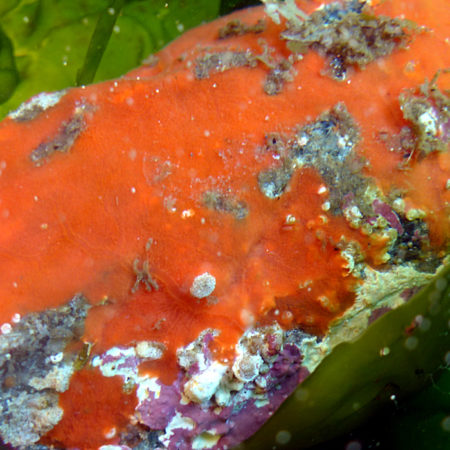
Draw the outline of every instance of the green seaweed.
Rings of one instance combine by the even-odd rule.
[[[172,0],[168,2],[161,0],[85,0],[81,1],[65,0],[1,0],[0,5],[0,22],[3,30],[0,34],[0,119],[32,96],[45,91],[54,91],[81,84],[116,78],[141,64],[143,60],[188,29],[217,17],[220,5],[220,0]]]
[[[19,77],[13,54],[13,47],[11,41],[0,26],[0,103],[9,99],[13,93],[19,81]]]
[[[94,32],[90,41],[86,56],[83,65],[77,74],[76,81],[77,86],[86,85],[92,83],[111,36],[118,17],[125,3],[125,0],[113,0],[111,3],[109,8],[102,12],[99,16]]]
[[[447,265],[430,284],[423,289],[404,305],[386,314],[371,325],[359,339],[338,345],[332,352],[281,407],[271,420],[257,433],[239,448],[247,450],[266,448],[306,448],[349,430],[358,425],[386,403],[395,402],[432,382],[436,370],[448,369],[450,342],[450,265]],[[280,443],[280,431],[289,432],[281,435],[284,444]]]

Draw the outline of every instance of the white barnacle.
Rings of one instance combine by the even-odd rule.
[[[204,298],[210,295],[214,291],[216,284],[216,280],[214,276],[207,272],[202,273],[204,274],[199,275],[194,279],[192,284],[190,290],[191,295],[197,298]]]

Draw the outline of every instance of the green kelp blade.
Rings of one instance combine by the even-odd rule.
[[[356,341],[339,344],[332,352],[283,404],[273,417],[252,437],[238,448],[246,449],[305,448],[324,441],[350,430],[359,424],[382,405],[396,400],[422,387],[431,381],[433,372],[447,364],[450,350],[450,265],[446,265],[430,283],[404,305],[386,314],[376,321]]]
[[[86,56],[84,60],[83,65],[77,73],[76,82],[77,86],[91,84],[93,81],[99,65],[110,39],[115,24],[119,15],[120,14],[125,3],[125,0],[114,0],[111,3],[109,8],[105,10],[100,14],[93,34],[90,41]]]
[[[60,90],[77,85],[77,74],[79,84],[117,78],[139,65],[151,54],[155,52],[190,28],[218,17],[220,0],[134,0],[0,0],[0,23],[4,32],[11,41],[14,51],[9,53],[18,72],[17,85],[13,85],[13,78],[1,83],[0,120],[31,97],[44,91],[48,92]],[[1,54],[0,59],[0,68],[5,60]],[[9,78],[12,72],[3,72]]]
[[[13,47],[10,39],[0,27],[0,103],[1,103],[9,99],[12,95],[19,81],[19,77],[13,53]]]

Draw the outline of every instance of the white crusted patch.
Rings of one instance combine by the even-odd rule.
[[[195,450],[209,449],[215,446],[219,440],[221,436],[211,431],[205,431],[199,435],[194,438],[192,442],[192,449]]]
[[[164,349],[163,344],[150,341],[142,341],[136,345],[136,348],[132,347],[124,348],[114,347],[110,349],[102,355],[94,357],[91,363],[92,366],[98,367],[104,376],[111,377],[118,375],[122,377],[126,383],[137,386],[136,394],[140,404],[145,400],[150,397],[150,393],[154,393],[154,398],[159,398],[161,387],[156,377],[140,376],[138,372],[139,359],[157,359],[162,356]]]
[[[135,352],[138,357],[145,359],[155,360],[160,359],[163,355],[165,350],[165,346],[161,343],[150,341],[141,341],[136,344]]]
[[[201,371],[206,369],[208,365],[208,362],[204,353],[205,349],[205,340],[207,336],[215,337],[219,335],[219,331],[212,329],[207,329],[202,332],[196,340],[188,344],[187,346],[179,348],[176,353],[177,357],[177,361],[180,366],[187,371],[194,365],[197,365],[197,369]]]
[[[222,364],[215,361],[203,371],[193,376],[184,386],[184,394],[192,401],[198,403],[203,403],[209,401],[216,392],[227,369],[227,367]]]
[[[23,120],[30,120],[32,119],[42,112],[56,105],[66,92],[66,90],[60,90],[62,91],[53,92],[49,93],[45,92],[39,94],[33,97],[29,100],[21,105],[15,110],[9,113],[8,115],[11,119],[20,121]]]
[[[173,430],[178,429],[184,429],[191,430],[195,428],[196,424],[191,418],[185,417],[177,411],[175,415],[171,420],[166,429],[166,433],[158,438],[166,447],[170,444],[170,439],[174,433]]]
[[[421,114],[418,119],[419,123],[424,127],[425,132],[429,135],[436,136],[438,131],[437,125],[438,123],[438,118],[433,110],[433,109],[430,108],[429,110]]]
[[[56,366],[50,371],[46,373],[45,377],[34,377],[29,380],[29,385],[39,391],[46,389],[53,389],[59,392],[63,392],[68,389],[71,376],[74,372],[74,368],[72,364],[63,364],[59,366]]]
[[[150,393],[154,393],[155,399],[159,398],[161,390],[161,386],[157,383],[158,379],[154,377],[148,377],[146,376],[141,378],[135,377],[138,382],[138,387],[136,393],[139,403],[141,403],[148,398]]]

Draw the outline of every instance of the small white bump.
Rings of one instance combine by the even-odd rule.
[[[214,291],[216,284],[216,280],[214,276],[207,272],[197,276],[194,280],[190,289],[191,295],[197,298],[204,298],[210,295]]]
[[[1,325],[0,330],[2,333],[3,334],[8,334],[12,331],[12,327],[9,323],[5,323]]]
[[[20,322],[21,318],[21,315],[18,313],[17,313],[13,315],[11,321],[16,324]]]

